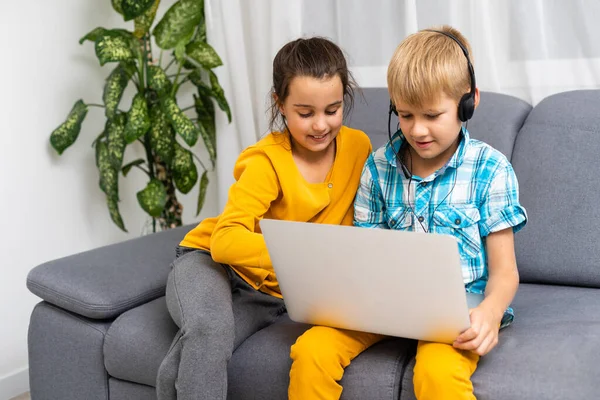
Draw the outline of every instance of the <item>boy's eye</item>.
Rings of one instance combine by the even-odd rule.
[[[426,118],[432,120],[437,118],[440,114],[425,114]]]
[[[400,115],[400,117],[404,119],[408,119],[412,117],[412,115],[410,114],[406,114],[404,115]]]

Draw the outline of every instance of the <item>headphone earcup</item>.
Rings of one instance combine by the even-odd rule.
[[[475,108],[475,98],[473,94],[469,92],[463,95],[459,103],[458,110],[458,116],[461,121],[465,122],[472,118]]]

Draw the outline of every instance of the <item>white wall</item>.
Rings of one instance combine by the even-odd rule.
[[[100,103],[104,79],[111,69],[111,65],[100,68],[95,57],[92,43],[78,45],[78,39],[97,26],[114,27],[127,25],[111,8],[109,0],[88,1],[70,0],[32,2],[2,1],[0,5],[0,176],[0,267],[0,399],[8,398],[26,389],[27,348],[26,341],[30,312],[39,299],[29,293],[25,286],[26,275],[34,266],[49,260],[139,236],[146,217],[135,201],[135,193],[146,185],[143,174],[136,170],[120,181],[121,211],[129,233],[122,233],[110,220],[102,192],[98,188],[98,178],[91,143],[104,126],[103,109],[91,108],[78,141],[60,157],[49,145],[48,138],[51,131],[63,121],[75,101],[80,98],[87,102]],[[204,209],[199,218],[194,218],[197,188],[181,199],[185,206],[184,222],[190,223],[216,212],[216,185],[211,184]],[[159,12],[161,16],[174,1],[163,0]],[[126,161],[142,154],[127,150]],[[122,107],[127,109],[130,103],[126,100]]]

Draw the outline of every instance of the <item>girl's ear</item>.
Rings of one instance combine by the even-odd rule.
[[[277,108],[280,113],[284,118],[285,116],[285,114],[283,105],[279,100],[279,96],[278,98],[277,94],[273,93],[272,96],[273,96],[273,100],[277,106]]]

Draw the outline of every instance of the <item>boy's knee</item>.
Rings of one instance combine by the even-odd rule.
[[[436,343],[428,343],[423,345],[419,345],[416,363],[414,369],[414,379],[415,387],[422,385],[449,388],[456,384],[465,384],[470,385],[470,378],[477,364],[478,357],[477,355],[455,349],[451,345]]]
[[[304,369],[308,368],[324,372],[338,380],[341,379],[343,372],[343,366],[341,365],[340,356],[336,350],[336,347],[327,339],[330,338],[328,330],[334,328],[320,327],[313,327],[300,336],[291,348],[290,355],[294,363],[294,368],[300,368]]]

